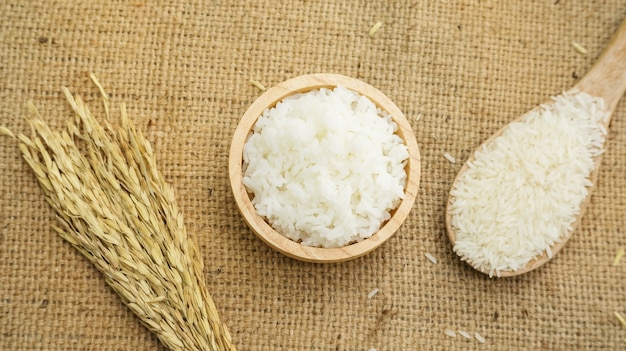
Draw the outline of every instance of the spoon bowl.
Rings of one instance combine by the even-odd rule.
[[[613,112],[626,89],[626,20],[616,32],[607,48],[592,68],[575,86],[565,93],[570,95],[579,92],[585,93],[604,100],[605,112],[608,116],[603,123],[603,127],[608,130]],[[592,191],[598,178],[601,156],[594,156],[594,167],[588,178],[592,184],[585,198],[580,205],[577,216],[569,231],[561,235],[560,239],[549,248],[551,256],[545,252],[528,261],[524,267],[516,270],[502,270],[497,273],[499,277],[515,276],[529,272],[540,267],[552,259],[565,245],[579,224],[590,201]],[[453,182],[446,206],[445,220],[448,238],[454,247],[457,240],[456,230],[452,224],[453,215],[449,212],[454,199],[452,193],[461,178],[475,160],[475,153],[473,153],[459,171]],[[509,124],[499,130],[482,143],[478,150],[490,144],[504,133],[511,124]],[[511,123],[519,122],[531,112],[554,103],[551,99],[549,102],[534,109],[514,120]],[[486,274],[493,273],[468,262],[474,268]]]

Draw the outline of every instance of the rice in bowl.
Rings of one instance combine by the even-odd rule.
[[[330,248],[344,246],[370,238],[391,217],[391,213],[403,199],[407,175],[405,169],[409,154],[403,139],[396,135],[397,126],[389,114],[379,108],[368,98],[341,86],[331,89],[324,88],[289,96],[265,111],[257,120],[243,148],[243,184],[251,194],[251,201],[258,215],[263,217],[275,230],[290,239],[306,246]]]

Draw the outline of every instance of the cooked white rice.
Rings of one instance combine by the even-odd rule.
[[[592,183],[588,178],[594,167],[594,157],[602,154],[606,131],[602,123],[608,118],[603,100],[583,93],[563,94],[553,98],[555,103],[529,113],[520,121],[509,125],[502,135],[475,153],[475,157],[451,191],[451,204],[448,209],[451,216],[451,224],[456,234],[455,252],[473,266],[494,275],[499,275],[500,271],[521,269],[532,259],[542,254],[552,255],[550,247],[569,233]]]
[[[254,195],[252,202],[258,214],[266,219],[271,226],[283,235],[306,246],[323,247],[339,247],[371,237],[390,216],[390,211],[398,206],[403,197],[406,178],[405,166],[409,155],[403,140],[396,134],[397,126],[390,116],[376,107],[369,99],[343,87],[332,89],[321,89],[288,97],[263,113],[256,122],[252,133],[244,145],[244,168],[243,183]]]

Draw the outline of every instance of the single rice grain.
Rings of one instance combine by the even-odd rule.
[[[367,296],[368,300],[369,299],[373,298],[377,293],[378,295],[379,289],[380,288],[375,288],[369,292]]]
[[[0,126],[0,134],[3,134],[12,138],[15,138],[15,136],[12,131],[11,131],[7,128],[3,126]]]
[[[253,79],[251,79],[250,78],[249,83],[256,87],[260,90],[262,91],[266,91],[267,90],[265,86],[259,82]]]
[[[370,37],[373,37],[376,33],[381,27],[382,26],[382,22],[376,22],[370,29],[368,34],[369,34]]]
[[[425,253],[424,256],[430,261],[434,264],[437,264],[438,262],[436,258],[432,255],[429,253]]]
[[[455,162],[456,164],[456,160],[451,154],[447,153],[444,153],[444,158],[446,158],[449,162],[454,164]]]
[[[445,331],[444,329],[444,334],[450,337],[456,337],[456,332],[454,330],[446,329]]]
[[[626,321],[622,315],[618,312],[616,311],[615,310],[614,315],[620,323],[622,326],[626,328]]]
[[[474,336],[478,342],[479,341],[481,343],[485,343],[486,341],[484,337],[480,334],[477,332],[475,332]]]
[[[580,53],[581,54],[586,55],[588,51],[587,50],[587,49],[580,44],[576,42],[573,42],[572,45],[576,51]]]
[[[459,334],[467,339],[471,339],[472,337],[468,332],[463,330],[459,330],[458,332]]]
[[[612,266],[617,266],[619,263],[625,252],[625,250],[624,248],[620,248],[617,252],[612,264],[614,265]]]

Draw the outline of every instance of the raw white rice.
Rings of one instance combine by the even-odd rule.
[[[553,257],[553,254],[551,249],[550,246],[547,246],[545,250],[546,252],[547,257],[550,259]]]
[[[587,49],[580,44],[575,42],[573,42],[572,45],[576,51],[580,53],[581,54],[586,55],[587,53]]]
[[[544,253],[553,255],[549,248],[568,234],[580,210],[580,206],[592,184],[588,177],[595,166],[594,158],[602,153],[606,130],[601,124],[608,118],[603,100],[584,93],[563,94],[553,98],[555,103],[530,112],[517,122],[510,124],[504,132],[490,144],[475,152],[475,160],[467,163],[468,167],[451,191],[451,203],[448,209],[451,216],[451,224],[457,236],[454,250],[461,258],[480,270],[497,275],[504,270],[514,271],[522,268],[532,259]]]
[[[249,82],[251,84],[258,88],[258,89],[262,91],[266,91],[267,90],[265,86],[259,82],[253,79],[250,79]]]
[[[617,252],[612,264],[613,266],[617,266],[622,258],[625,252],[625,250],[624,248],[620,248]]]
[[[454,164],[455,162],[456,164],[456,160],[451,154],[447,153],[444,153],[444,158],[446,158],[449,162]]]
[[[437,264],[438,262],[436,258],[429,253],[425,253],[424,256],[430,261],[434,264]]]
[[[470,334],[467,332],[463,330],[459,330],[458,333],[462,336],[468,339],[471,339],[472,338]]]
[[[377,293],[378,295],[379,289],[377,288],[375,288],[369,292],[367,296],[368,300],[369,299],[373,298]]]
[[[454,330],[446,329],[444,332],[444,334],[450,337],[456,337],[456,332]]]
[[[382,26],[382,22],[376,22],[370,29],[368,33],[370,37],[373,37],[376,33],[381,27]]]
[[[614,314],[614,315],[618,320],[623,327],[626,328],[626,320],[624,318],[619,312],[615,311]]]
[[[409,155],[403,140],[396,134],[397,125],[387,113],[380,110],[369,99],[343,87],[332,89],[321,89],[288,97],[263,113],[253,127],[253,132],[244,145],[244,166],[243,183],[254,196],[252,202],[258,214],[267,219],[271,226],[283,235],[306,246],[323,247],[339,247],[371,237],[390,216],[390,211],[397,207],[403,197],[406,178],[405,166]]]
[[[481,343],[485,343],[486,341],[484,337],[480,334],[477,332],[475,332],[474,336],[478,342],[479,341]]]

